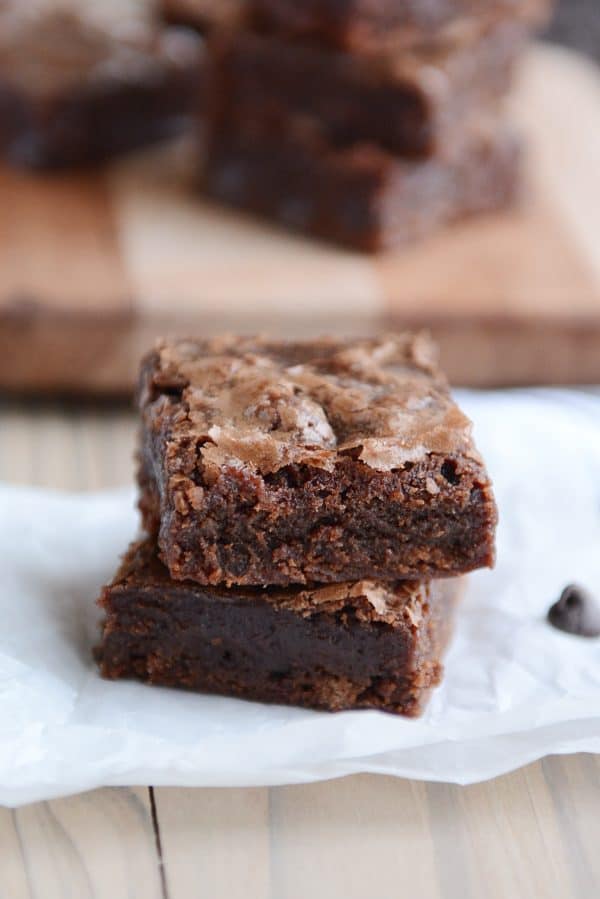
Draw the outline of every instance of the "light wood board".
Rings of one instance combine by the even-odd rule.
[[[131,390],[139,355],[159,333],[267,330],[292,336],[333,330],[347,333],[413,326],[429,328],[441,344],[444,365],[455,383],[478,385],[600,381],[600,77],[594,66],[563,50],[541,46],[532,50],[522,67],[511,105],[529,140],[525,191],[520,210],[460,225],[411,249],[374,256],[355,254],[304,239],[204,201],[194,189],[193,152],[182,146],[156,150],[119,162],[105,171],[47,177],[0,170],[0,386],[16,392],[122,394]]]

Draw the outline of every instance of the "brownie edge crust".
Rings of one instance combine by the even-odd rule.
[[[401,334],[391,338],[352,340],[322,339],[305,343],[229,337],[200,340],[162,340],[143,362],[139,398],[142,422],[139,480],[145,529],[158,537],[160,556],[174,579],[191,579],[203,584],[274,585],[333,583],[367,578],[388,580],[448,577],[493,564],[496,511],[490,479],[473,443],[470,423],[451,399],[445,379],[437,369],[431,344],[421,335]]]
[[[459,581],[385,584],[366,581],[307,589],[267,590],[214,587],[172,581],[159,559],[152,539],[132,545],[113,583],[105,588],[99,601],[106,614],[98,657],[102,675],[109,679],[136,678],[148,683],[227,695],[244,699],[335,711],[347,709],[378,709],[411,716],[420,714],[430,690],[440,682],[442,670],[441,658],[451,632],[453,615],[461,585]]]

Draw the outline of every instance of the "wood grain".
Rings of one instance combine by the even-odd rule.
[[[600,883],[600,818],[600,758],[581,755],[549,759],[493,781],[465,788],[450,785],[417,783],[380,776],[351,777],[321,784],[267,789],[197,790],[155,789],[153,821],[151,793],[144,789],[108,789],[15,810],[0,809],[0,899],[155,899],[191,899],[201,895],[216,899],[356,899],[371,896],[381,899],[409,895],[428,899],[593,899]],[[86,410],[57,404],[29,407],[0,403],[0,480],[82,490],[131,483],[135,418],[128,411]]]
[[[101,310],[108,312],[129,307],[131,293],[119,246],[107,180],[103,174],[31,175],[0,168],[0,255],[2,306],[10,311],[35,312],[39,305],[39,312],[84,314]]]
[[[246,899],[250,897],[266,897],[270,895],[270,866],[269,793],[268,789],[226,790],[211,789],[197,790],[173,789],[156,789],[155,794],[167,888],[169,899],[185,899],[190,896],[190,886],[195,883],[202,885],[202,894],[210,897],[225,896],[229,899]]]
[[[413,888],[416,896],[440,897],[432,832],[428,826],[425,785],[401,780],[361,776],[319,784],[273,789],[271,825],[273,834],[273,894],[284,899],[302,899],[307,896],[342,896],[352,899],[373,895],[381,899],[392,899]],[[368,845],[368,862],[365,854]]]
[[[116,166],[111,177],[112,203],[118,225],[123,258],[135,288],[136,309],[142,319],[169,314],[192,317],[201,325],[215,317],[215,326],[240,319],[245,326],[253,327],[255,317],[265,322],[271,319],[309,321],[312,316],[334,319],[338,316],[375,318],[381,303],[375,273],[368,258],[298,238],[281,229],[265,225],[201,199],[195,183],[197,148],[184,144]]]
[[[202,200],[195,186],[195,149],[187,143],[154,150],[117,163],[107,171],[51,179],[0,171],[0,388],[17,393],[124,395],[132,389],[139,356],[158,334],[265,330],[294,337],[332,330],[349,333],[427,326],[441,344],[443,364],[454,383],[476,385],[595,382],[600,380],[600,219],[600,77],[591,64],[562,49],[538,46],[525,58],[510,105],[528,140],[528,154],[523,199],[518,211],[459,225],[407,251],[368,257],[304,239]]]
[[[148,793],[147,789],[105,789],[84,795],[30,805],[14,811],[0,810],[0,895],[9,899],[96,899],[103,896],[112,899],[163,899],[163,890]]]
[[[569,861],[564,850],[554,816],[548,814],[550,797],[540,766],[534,765],[487,784],[480,784],[461,790],[445,785],[428,785],[428,800],[437,818],[442,805],[451,811],[444,830],[438,827],[437,841],[442,842],[451,831],[451,820],[455,820],[461,832],[463,845],[462,875],[468,882],[467,893],[472,896],[489,895],[494,899],[509,896],[570,896]],[[544,865],[530,865],[530,858],[543,859],[549,844],[554,850]],[[460,878],[454,885],[454,894],[459,897],[462,884]]]

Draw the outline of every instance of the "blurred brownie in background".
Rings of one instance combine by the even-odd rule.
[[[177,24],[188,25],[197,29],[203,33],[208,33],[214,29],[235,24],[240,18],[245,8],[245,0],[162,0],[162,10],[167,21]]]
[[[218,87],[212,99],[215,128],[220,129],[223,119],[243,131],[253,127],[284,137],[299,128],[316,133],[338,148],[362,141],[403,156],[427,156],[434,153],[445,154],[466,129],[499,106],[510,85],[515,62],[520,58],[528,35],[522,25],[509,22],[487,29],[474,40],[432,44],[398,54],[387,52],[357,55],[338,52],[307,44],[292,43],[242,30],[230,30],[213,43],[213,64]]]
[[[245,13],[233,28],[215,30],[209,42],[211,96],[207,114],[207,149],[202,161],[206,191],[212,196],[269,217],[305,233],[364,250],[375,250],[412,241],[458,219],[511,206],[518,195],[520,150],[518,137],[506,120],[505,102],[532,32],[550,15],[550,0],[256,0],[247,0]]]
[[[224,129],[210,138],[204,182],[208,194],[223,202],[270,218],[294,230],[363,251],[372,251],[407,244],[424,237],[442,226],[472,215],[501,209],[511,205],[517,196],[520,182],[520,141],[508,127],[493,125],[468,135],[451,153],[422,160],[403,159],[368,143],[335,150],[318,138],[290,133],[286,138]]]
[[[176,134],[189,125],[198,105],[203,68],[203,39],[189,30],[161,27],[142,7],[138,19],[129,15],[101,21],[87,14],[87,5],[31,5],[7,3],[0,7],[0,153],[14,165],[49,168],[97,162],[106,158]]]
[[[463,39],[468,35],[479,31],[482,24],[488,25],[503,19],[517,20],[531,27],[539,27],[548,20],[552,6],[552,0],[247,0],[249,14],[256,29],[280,34],[292,39],[302,38],[357,52],[367,49],[379,50],[386,46],[398,49],[428,41]]]

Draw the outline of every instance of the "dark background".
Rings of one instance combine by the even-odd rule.
[[[600,0],[560,0],[554,21],[547,35],[551,40],[569,45],[583,51],[593,57],[600,63]]]

